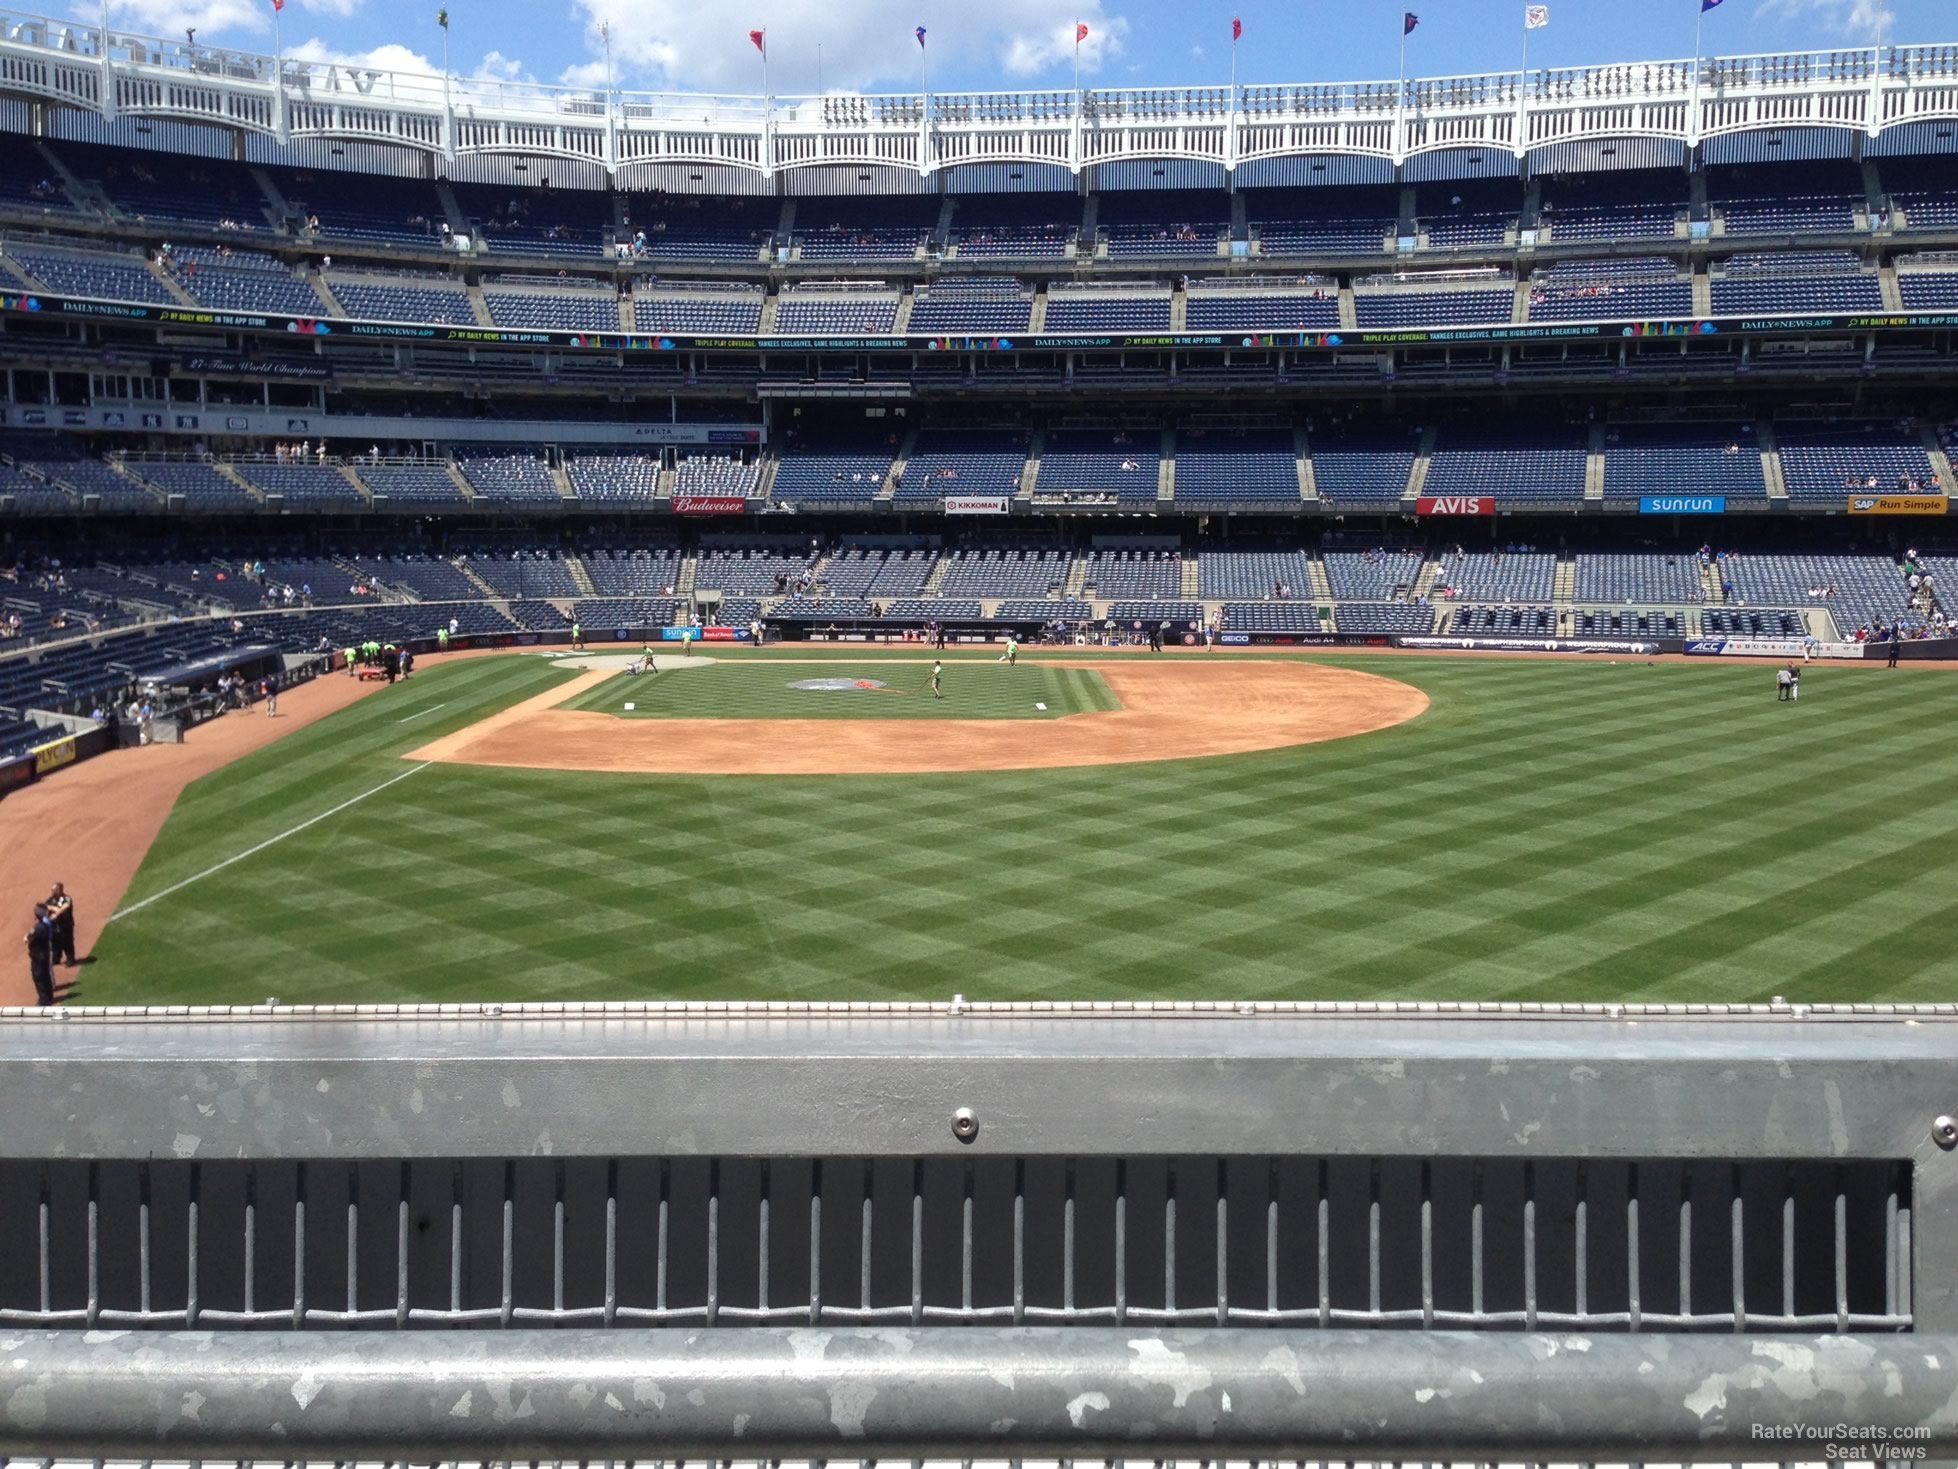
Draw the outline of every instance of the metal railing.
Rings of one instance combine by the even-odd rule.
[[[0,1452],[319,1457],[1021,1456],[1763,1458],[1761,1432],[1823,1441],[1840,1423],[1879,1425],[1932,1455],[1958,1451],[1958,1120],[1958,1007],[947,1005],[489,1005],[0,1012]]]

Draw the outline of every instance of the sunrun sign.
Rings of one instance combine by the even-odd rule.
[[[1722,514],[1726,508],[1726,496],[1645,496],[1640,499],[1640,514],[1689,515]]]

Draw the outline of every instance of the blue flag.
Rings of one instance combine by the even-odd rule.
[[[1701,7],[1701,13],[1703,14],[1716,8],[1723,3],[1723,0],[1702,0]]]
[[[916,28],[915,34],[917,41],[921,48],[925,48],[927,31],[925,26],[921,25]],[[1714,0],[1714,3],[1718,3],[1718,0]]]
[[[1409,12],[1404,14],[1403,29],[1403,36],[1413,33],[1419,23],[1419,18],[1417,14]],[[1712,0],[1712,3],[1719,3],[1719,0]]]

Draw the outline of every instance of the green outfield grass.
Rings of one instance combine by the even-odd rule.
[[[939,699],[928,688],[932,657],[915,655],[908,660],[824,658],[820,664],[751,659],[715,661],[654,675],[619,675],[569,700],[566,707],[607,712],[625,718],[951,718],[1050,719],[1073,713],[1113,710],[1120,704],[1097,672],[1022,661],[1015,666],[965,660],[947,663]],[[854,685],[846,688],[797,689],[795,683],[841,681]]]
[[[934,777],[613,777],[405,764],[402,754],[569,676],[536,656],[441,663],[193,786],[181,801],[80,982],[82,1002],[363,1001],[624,997],[937,998],[1297,997],[1564,1000],[1949,1000],[1958,994],[1958,678],[1936,671],[1814,667],[1798,707],[1775,703],[1770,665],[1353,657],[1328,659],[1416,683],[1433,699],[1422,719],[1369,736],[1287,751],[1146,766]],[[822,673],[748,652],[729,689]],[[836,661],[852,671],[915,670],[858,653]],[[330,811],[321,821],[218,870],[209,869]],[[978,666],[947,660],[976,690]]]

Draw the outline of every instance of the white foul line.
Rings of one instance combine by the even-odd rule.
[[[105,921],[105,926],[127,916],[256,854],[339,813],[427,768],[431,762],[425,762],[389,779],[377,786],[219,863],[116,912]]]
[[[447,707],[446,702],[423,709],[393,722],[399,723],[408,722]]]

